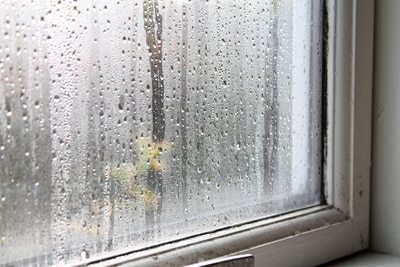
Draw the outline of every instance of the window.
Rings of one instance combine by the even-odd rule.
[[[370,127],[368,122],[356,120],[368,110],[370,80],[358,78],[369,73],[370,61],[368,46],[361,49],[360,43],[370,44],[370,35],[359,33],[361,14],[371,15],[371,2],[328,3],[327,110],[326,170],[321,184],[322,164],[322,16],[323,5],[318,2],[265,1],[234,4],[229,1],[140,1],[64,3],[32,3],[22,1],[0,4],[2,30],[0,42],[0,127],[0,169],[1,263],[41,264],[80,263],[156,265],[189,263],[251,249],[259,265],[266,259],[276,263],[299,259],[305,264],[315,264],[365,247],[367,243],[366,209],[368,200],[368,134],[359,132]],[[295,252],[290,258],[273,256],[283,243]],[[321,250],[323,240],[331,240],[330,249]],[[306,250],[323,251],[316,257],[309,257]],[[333,254],[333,246],[341,248]]]

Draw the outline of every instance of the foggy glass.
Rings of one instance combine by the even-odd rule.
[[[321,4],[317,1],[270,0],[266,1],[181,0],[177,1],[150,0],[136,1],[0,1],[0,264],[38,265],[70,263],[128,250],[132,251],[316,205],[321,202],[322,122],[322,29]]]

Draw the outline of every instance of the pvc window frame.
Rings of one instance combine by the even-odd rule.
[[[254,254],[256,266],[315,266],[353,253],[367,248],[369,243],[369,197],[371,154],[371,115],[374,2],[373,0],[362,0],[342,1],[326,0],[328,18],[327,87],[327,127],[324,184],[326,204],[253,223],[248,224],[132,253],[115,254],[107,258],[89,262],[80,262],[79,265],[91,264],[95,266],[180,266],[229,255],[248,253]]]

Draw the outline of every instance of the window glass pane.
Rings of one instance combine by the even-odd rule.
[[[0,0],[0,264],[52,264],[67,263],[127,249],[134,250],[319,204],[321,200],[321,114],[322,40],[321,7],[319,2],[281,0],[257,1],[187,0],[171,1],[156,0],[130,1],[10,1]]]

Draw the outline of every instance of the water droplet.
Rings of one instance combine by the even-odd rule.
[[[89,255],[87,251],[86,250],[82,250],[81,255],[80,255],[82,260],[85,259],[89,258]]]

